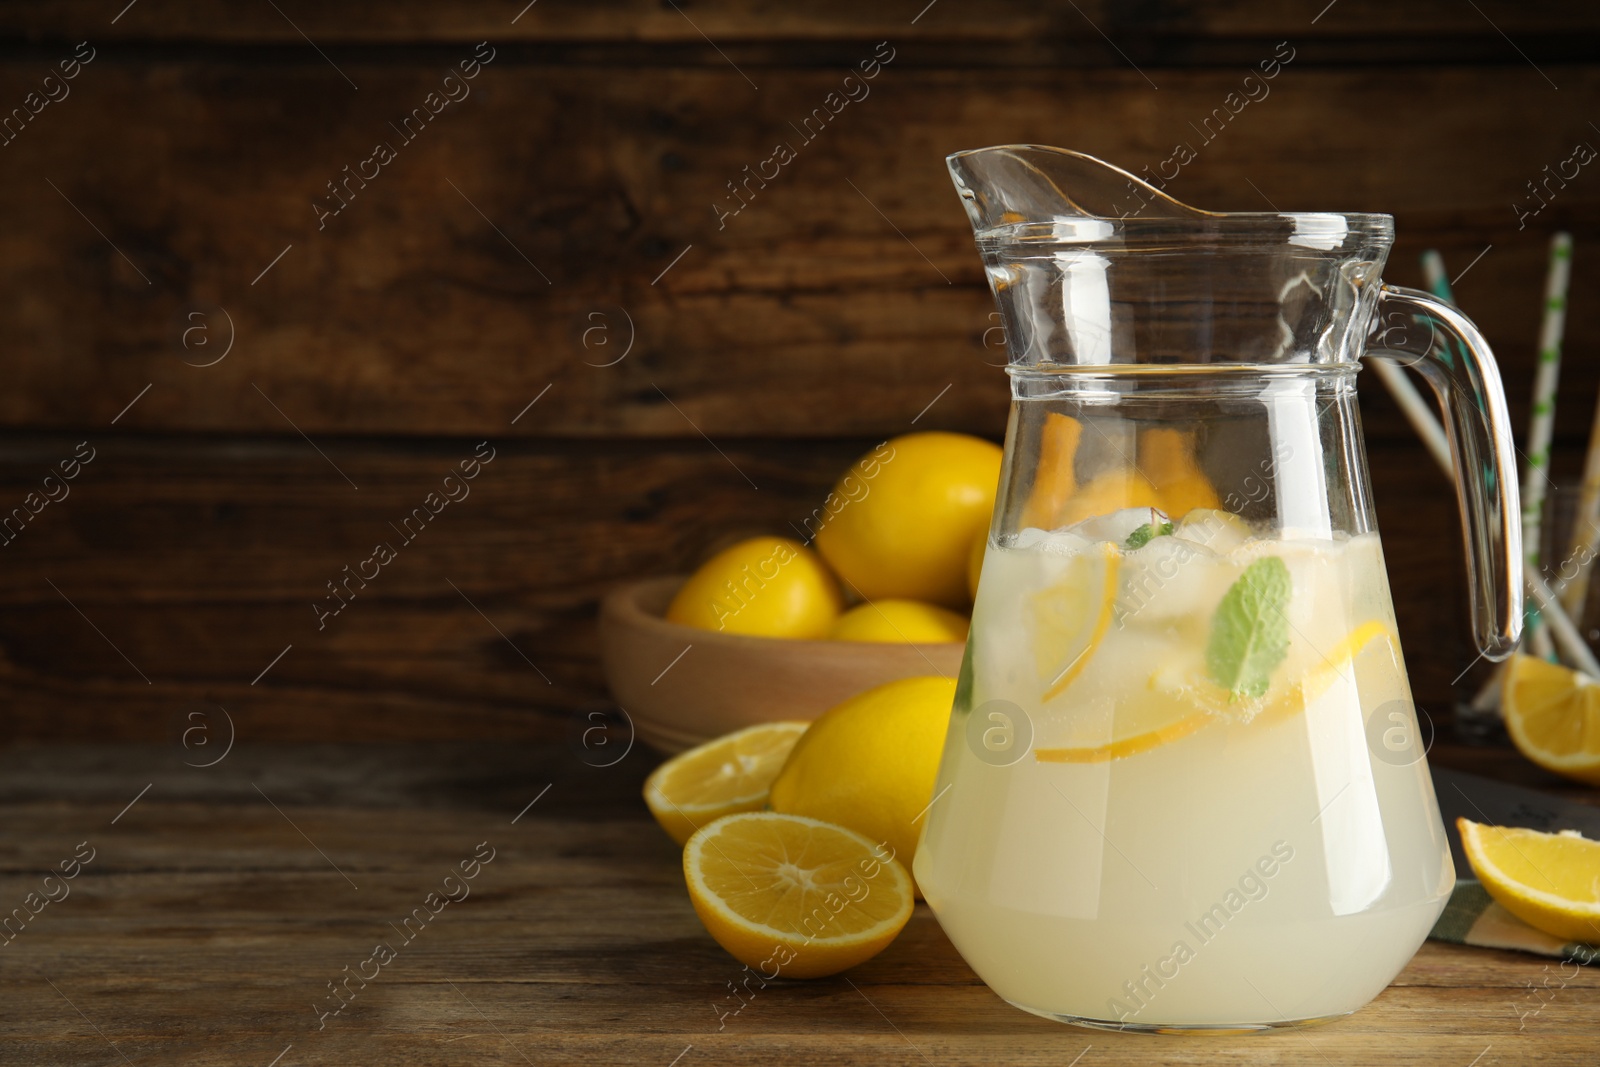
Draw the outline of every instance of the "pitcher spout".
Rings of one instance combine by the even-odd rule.
[[[1202,219],[1212,214],[1188,206],[1130,172],[1080,152],[1046,146],[1006,145],[958,152],[947,156],[947,165],[974,228],[980,234],[996,227],[1019,223],[1050,223],[1081,219],[1121,221],[1132,217]]]
[[[1393,238],[1393,219],[1379,214],[1253,212],[1221,213],[1197,209],[1128,171],[1073,150],[1013,144],[955,153],[946,162],[970,220],[1001,315],[1013,365],[1339,363],[1359,359],[1376,303],[1376,283]]]

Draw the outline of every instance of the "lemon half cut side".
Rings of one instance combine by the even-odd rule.
[[[691,836],[682,858],[693,908],[713,938],[743,964],[760,969],[764,977],[812,978],[833,974],[868,960],[888,946],[911,918],[914,902],[912,878],[888,847],[848,829],[808,817],[767,812],[726,815]]]
[[[663,829],[681,846],[696,829],[724,815],[762,808],[767,802],[770,785],[808,724],[802,721],[759,724],[723,736],[674,757],[656,769],[644,783],[645,802]]]

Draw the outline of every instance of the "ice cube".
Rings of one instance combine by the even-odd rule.
[[[1082,551],[1091,544],[1090,540],[1069,530],[1054,530],[1050,531],[1029,527],[1001,540],[1001,547],[1014,550],[1029,550],[1056,555],[1074,555]]]
[[[1132,507],[1086,519],[1069,529],[1073,532],[1092,541],[1108,541],[1120,546],[1125,544],[1130,536],[1142,526],[1149,525],[1157,533],[1171,520],[1158,509],[1151,507]]]
[[[1217,554],[1226,555],[1246,544],[1254,534],[1248,522],[1233,513],[1217,509],[1196,508],[1189,511],[1174,527],[1173,536],[1208,548]]]
[[[1166,623],[1179,618],[1191,616],[1208,619],[1236,573],[1235,568],[1204,544],[1171,536],[1154,537],[1141,548],[1125,552],[1123,557],[1116,616],[1124,624]]]
[[[1353,598],[1358,591],[1349,587],[1351,574],[1345,555],[1347,542],[1320,538],[1302,538],[1290,540],[1265,540],[1250,543],[1235,553],[1233,557],[1242,567],[1268,556],[1276,556],[1284,563],[1290,577],[1290,595],[1286,608],[1287,616],[1297,636],[1309,642],[1313,651],[1323,653],[1332,648],[1352,626]]]

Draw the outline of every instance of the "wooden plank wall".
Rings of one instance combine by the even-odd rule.
[[[1502,360],[1519,425],[1526,420],[1546,239],[1564,226],[1578,241],[1555,467],[1570,478],[1587,429],[1599,377],[1600,175],[1585,168],[1531,218],[1527,188],[1584,142],[1600,147],[1600,13],[1591,4],[1277,2],[1188,5],[949,0],[876,3],[605,2],[174,4],[70,1],[0,10],[0,109],[25,108],[0,137],[0,359],[0,508],[10,509],[85,445],[94,458],[0,553],[0,737],[170,738],[192,708],[219,703],[257,740],[559,735],[574,712],[604,706],[592,627],[597,597],[614,581],[688,567],[714,543],[806,515],[854,453],[915,425],[999,436],[1007,390],[984,339],[992,306],[941,158],[950,150],[1011,141],[1070,145],[1137,169],[1189,142],[1199,150],[1171,191],[1205,207],[1391,211],[1402,234],[1387,277],[1417,285],[1417,253],[1436,245]],[[1437,713],[1482,673],[1451,683],[1471,658],[1453,497],[1375,382],[1362,382],[1376,496],[1418,702]],[[311,605],[483,440],[494,452],[466,499],[452,505],[323,630]],[[1260,98],[1208,143],[1192,128],[1282,42],[1294,56]],[[861,61],[879,57],[877,77],[811,141],[792,130]],[[727,188],[782,141],[799,143],[797,158],[733,217]]]

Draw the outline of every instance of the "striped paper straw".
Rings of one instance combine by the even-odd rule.
[[[1566,570],[1569,562],[1577,564],[1573,576],[1560,591],[1562,602],[1570,616],[1580,617],[1587,598],[1590,568],[1600,544],[1600,401],[1596,402],[1577,505],[1572,520],[1572,534],[1568,556],[1562,563],[1562,570]]]
[[[1471,711],[1485,715],[1492,713],[1499,707],[1500,694],[1507,668],[1507,660],[1496,665],[1490,676],[1469,703]]]
[[[1429,249],[1421,255],[1421,264],[1427,289],[1439,298],[1453,304],[1454,300],[1449,283],[1446,276],[1441,254],[1437,250]]]
[[[1453,468],[1447,438],[1438,419],[1434,417],[1432,408],[1399,365],[1381,357],[1373,361],[1372,366],[1438,465],[1449,474]],[[1442,300],[1451,301],[1450,289],[1444,274],[1442,259],[1437,251],[1429,250],[1421,256],[1427,287]]]
[[[1557,642],[1570,665],[1600,680],[1600,665],[1563,609],[1557,595],[1536,571],[1525,571],[1525,584],[1531,597],[1549,620]],[[1476,710],[1485,710],[1495,706],[1498,680],[1505,665],[1499,664],[1490,685],[1482,689],[1471,704]],[[1447,478],[1453,478],[1455,474],[1449,455],[1441,456],[1435,454],[1436,461]],[[1431,412],[1423,412],[1423,417],[1432,422],[1432,430],[1442,436],[1445,431]]]
[[[1558,597],[1548,586],[1538,572],[1530,572],[1527,576],[1527,588],[1539,606],[1569,664],[1592,679],[1600,677],[1600,665],[1584,641],[1582,636],[1561,607]]]
[[[1439,466],[1448,472],[1454,469],[1445,432],[1425,399],[1412,383],[1400,366],[1386,359],[1379,358],[1372,361],[1373,367]]]
[[[1533,391],[1532,417],[1524,458],[1522,516],[1526,568],[1537,574],[1541,572],[1541,532],[1556,395],[1560,371],[1561,347],[1565,319],[1566,297],[1570,278],[1571,234],[1558,232],[1551,241],[1542,323],[1538,346],[1538,362]],[[1537,654],[1548,655],[1548,639],[1536,618],[1530,625],[1529,641]]]

